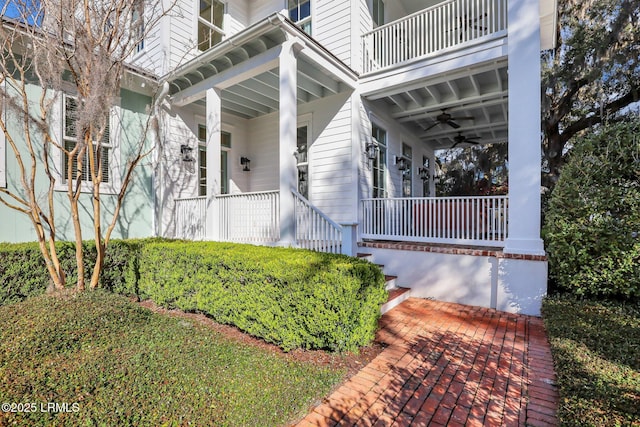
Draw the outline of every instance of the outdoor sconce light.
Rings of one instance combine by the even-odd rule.
[[[187,162],[188,163],[193,162],[196,160],[195,159],[192,155],[193,148],[183,143],[180,147],[181,158],[183,162]]]
[[[430,178],[429,173],[429,171],[427,167],[420,167],[419,169],[418,167],[418,172],[419,178],[423,180],[424,181],[428,180]]]
[[[240,164],[245,167],[243,167],[243,171],[250,171],[250,159],[246,157],[241,157],[240,160]]]
[[[377,158],[380,149],[376,143],[368,143],[366,146],[365,150],[367,157],[369,160],[373,160]]]
[[[409,167],[408,161],[406,158],[402,157],[395,156],[395,164],[399,167],[397,168],[403,172],[407,171]]]

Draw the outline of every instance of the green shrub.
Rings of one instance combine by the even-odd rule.
[[[559,289],[582,295],[631,298],[640,298],[640,119],[634,121],[615,124],[604,128],[580,141],[574,149],[552,194],[545,220],[544,234],[547,246],[550,266],[550,275]]]
[[[128,241],[112,241],[109,246],[100,286],[115,293],[152,299],[160,305],[205,313],[220,323],[231,324],[246,332],[281,346],[285,351],[297,348],[329,349],[336,351],[354,350],[373,341],[380,307],[386,299],[383,276],[379,268],[368,262],[349,257],[301,250],[209,242],[185,242],[148,239]],[[36,243],[11,245],[0,245],[0,305],[16,302],[44,292],[50,282]],[[60,259],[67,276],[69,286],[74,286],[76,281],[75,249],[72,243],[65,242],[58,245]],[[90,274],[95,258],[95,249],[90,242],[85,242],[85,271]]]
[[[386,299],[383,276],[379,268],[367,262],[348,257],[300,250],[219,243],[194,243],[173,242],[144,245],[140,263],[140,294],[162,305],[189,311],[197,310],[207,314],[219,322],[234,325],[244,331],[279,345],[286,350],[297,348],[319,348],[337,351],[353,350],[368,343],[374,338],[380,306]]]
[[[29,297],[44,293],[50,283],[50,279],[37,243],[29,243],[13,244],[1,243],[0,248],[0,305],[21,301]],[[110,242],[106,255],[105,266],[101,279],[100,286],[111,291],[126,295],[137,295],[137,273],[140,247],[148,240],[115,240]],[[56,245],[59,258],[67,279],[67,287],[75,286],[77,279],[77,270],[75,258],[75,244],[70,242],[58,242]],[[95,247],[93,242],[88,241],[83,244],[86,279],[89,279],[96,257]]]

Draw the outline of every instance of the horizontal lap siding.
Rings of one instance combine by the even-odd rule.
[[[278,114],[271,114],[269,115],[256,118],[249,121],[249,136],[247,146],[248,156],[251,161],[251,172],[244,172],[250,175],[249,179],[250,183],[249,191],[253,192],[258,191],[266,191],[279,189],[279,145]],[[239,161],[237,158],[231,161]]]
[[[312,36],[326,48],[348,65],[352,66],[351,61],[351,5],[349,1],[339,0],[333,0],[329,1],[316,1],[315,10],[315,14],[312,18]]]
[[[195,22],[197,18],[195,7],[196,2],[192,1],[178,1],[175,7],[176,11],[172,15],[170,27],[170,66],[174,68],[186,62],[193,57],[195,45],[196,45]]]
[[[311,198],[313,203],[335,221],[351,220],[354,216],[351,207],[356,196],[352,175],[351,116],[351,102],[349,98],[341,106],[342,98],[337,98],[326,102],[328,109],[340,109],[325,128],[314,130],[314,134],[320,133],[312,145],[311,156]]]
[[[281,0],[256,0],[254,1],[250,1],[249,14],[250,22],[253,23],[257,22],[274,13],[275,12],[279,12],[283,10],[285,6],[285,2]]]

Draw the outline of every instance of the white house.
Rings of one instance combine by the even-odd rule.
[[[160,118],[160,137],[154,181],[154,235],[302,247],[354,255],[365,252],[413,296],[439,299],[537,315],[546,290],[547,266],[540,228],[540,50],[554,45],[556,0],[195,0],[179,0],[175,8],[142,43],[133,63],[159,77],[164,96]],[[483,143],[508,143],[509,156],[509,196],[435,198],[434,193],[434,150],[452,146],[462,136],[475,136]]]

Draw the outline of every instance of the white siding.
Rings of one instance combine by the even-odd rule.
[[[249,0],[249,13],[250,23],[252,24],[261,20],[275,12],[280,12],[286,10],[286,0]]]
[[[351,59],[351,2],[342,0],[316,0],[314,9],[311,9],[316,13],[312,17],[312,34],[314,38],[335,55],[344,62],[350,65]]]
[[[249,121],[249,125],[247,147],[248,156],[251,161],[251,172],[246,172],[250,174],[248,191],[254,192],[259,191],[277,190],[279,187],[279,156],[278,125],[278,114],[270,114],[270,115],[258,117]]]

